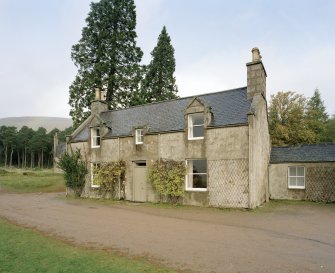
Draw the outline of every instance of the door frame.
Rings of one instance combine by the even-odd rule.
[[[133,175],[133,183],[132,188],[133,190],[132,201],[137,202],[146,202],[147,200],[147,188],[145,188],[145,201],[136,201],[135,198],[135,168],[138,168],[147,169],[147,164],[146,160],[136,160],[132,161],[133,168],[132,166]],[[145,185],[147,183],[146,179],[145,181]],[[146,164],[144,165],[138,165],[140,164]]]

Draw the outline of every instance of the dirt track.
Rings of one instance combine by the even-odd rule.
[[[335,205],[291,205],[281,206],[269,212],[218,211],[209,209],[193,208],[178,209],[150,207],[142,205],[128,204],[105,205],[89,201],[66,201],[56,197],[60,194],[15,194],[0,192],[0,216],[18,223],[85,246],[112,248],[132,256],[148,256],[165,264],[180,269],[189,269],[195,272],[254,273],[270,272],[274,273],[299,272],[335,272]]]

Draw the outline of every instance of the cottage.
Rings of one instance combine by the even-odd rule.
[[[269,190],[271,199],[281,199],[304,200],[335,202],[335,144],[313,144],[309,145],[302,145],[286,147],[272,147],[269,171]]]
[[[147,179],[147,169],[153,161],[160,159],[168,159],[186,162],[187,172],[185,179],[185,195],[183,199],[183,204],[225,207],[234,207],[253,208],[268,200],[268,165],[270,154],[270,140],[268,130],[266,92],[266,73],[258,48],[253,48],[252,53],[252,61],[246,64],[247,68],[247,87],[240,88],[213,93],[138,106],[120,110],[108,111],[106,103],[102,100],[100,91],[96,89],[96,98],[91,107],[91,116],[86,119],[68,139],[68,149],[80,149],[88,165],[91,174],[87,179],[82,195],[88,197],[99,197],[98,185],[94,185],[92,173],[94,166],[104,162],[111,162],[121,160],[126,161],[126,175],[122,190],[120,185],[120,193],[126,200],[137,201],[157,201],[158,197]]]

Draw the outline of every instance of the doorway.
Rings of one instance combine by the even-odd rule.
[[[133,194],[133,201],[140,202],[146,202],[147,200],[147,172],[146,161],[135,161],[137,162],[133,162]]]

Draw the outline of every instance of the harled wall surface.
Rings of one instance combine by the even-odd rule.
[[[177,132],[161,134],[145,134],[143,145],[136,145],[133,137],[127,137],[111,139],[103,139],[100,148],[89,148],[89,143],[72,143],[72,147],[79,147],[84,151],[89,163],[111,162],[123,159],[126,163],[125,196],[127,200],[133,200],[133,183],[134,179],[133,174],[133,162],[140,161],[147,161],[147,168],[156,160],[160,158],[165,159],[172,159],[178,161],[184,161],[187,159],[207,159],[208,175],[208,190],[204,192],[194,191],[186,191],[183,201],[184,204],[195,205],[223,207],[248,207],[248,126],[239,126],[235,127],[215,128],[206,128],[204,139],[196,140],[187,140],[187,132]],[[91,197],[99,197],[99,190],[90,186],[89,176],[82,196]],[[147,201],[158,201],[159,197],[155,193],[150,183],[147,183]],[[91,166],[88,164],[89,172]]]
[[[270,164],[269,169],[269,183],[270,199],[304,200],[334,202],[335,200],[335,162],[326,163],[290,163]],[[305,166],[305,189],[288,189],[288,166]]]
[[[255,114],[249,115],[249,171],[249,186],[250,190],[249,201],[249,207],[253,208],[269,200],[268,193],[268,166],[270,154],[270,138],[268,128],[266,101],[261,94],[257,95],[254,95],[252,105],[254,113]]]

